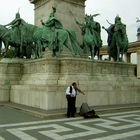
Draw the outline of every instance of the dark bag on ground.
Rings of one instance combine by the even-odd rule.
[[[80,113],[79,114],[85,118],[98,118],[100,117],[96,114],[95,110],[93,110],[89,107],[87,103],[82,103],[81,107],[80,108]]]

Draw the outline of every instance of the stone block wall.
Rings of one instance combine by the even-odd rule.
[[[13,102],[43,109],[49,110],[58,109],[62,109],[66,108],[66,104],[65,91],[70,84],[75,81],[78,85],[86,94],[85,96],[79,94],[77,97],[77,107],[79,107],[83,102],[87,102],[90,106],[101,105],[128,104],[127,103],[140,103],[140,80],[136,78],[135,73],[136,65],[129,64],[123,63],[117,63],[102,61],[93,61],[88,59],[76,58],[63,58],[57,59],[53,58],[49,59],[43,58],[45,59],[27,61],[23,63],[23,73],[20,82],[16,85],[12,85],[10,93],[11,97],[11,102]]]
[[[15,84],[17,85],[18,84],[22,74],[22,66],[19,62],[15,62],[9,59],[4,59],[0,61],[0,101],[10,101],[10,93],[11,85],[15,85]]]

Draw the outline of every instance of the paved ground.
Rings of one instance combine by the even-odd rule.
[[[98,119],[85,119],[81,117],[71,118],[65,118],[64,116],[58,119],[44,119],[37,117],[36,117],[31,114],[27,112],[23,112],[22,110],[18,110],[7,106],[0,106],[0,140],[139,140],[140,138],[140,110],[138,109],[133,110],[129,111],[124,111],[118,112],[118,111],[111,113],[107,113],[99,114],[100,118]]]

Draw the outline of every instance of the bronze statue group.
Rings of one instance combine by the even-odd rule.
[[[83,37],[83,42],[80,44],[77,39],[75,31],[74,31],[70,29],[65,29],[62,24],[57,18],[55,14],[56,13],[56,9],[57,8],[53,7],[52,13],[50,13],[48,20],[44,23],[41,19],[42,27],[34,26],[36,25],[29,24],[23,20],[20,16],[19,12],[17,13],[15,18],[13,21],[6,25],[0,25],[0,56],[3,57],[7,57],[7,54],[10,49],[12,52],[12,57],[26,58],[29,59],[33,56],[35,57],[33,58],[40,58],[43,56],[43,52],[47,47],[47,49],[52,51],[52,56],[57,57],[59,57],[61,53],[64,49],[66,46],[73,56],[78,55],[82,57],[88,58],[90,55],[92,59],[92,61],[97,54],[99,60],[100,50],[101,46],[102,48],[101,31],[101,27],[99,23],[95,21],[94,22],[94,17],[99,15],[98,14],[92,15],[85,15],[84,22],[82,23],[78,22],[80,21],[75,21],[81,30],[81,33]],[[116,61],[122,61],[124,52],[127,52],[128,44],[128,40],[126,32],[126,25],[121,22],[121,18],[117,15],[115,18],[115,23],[110,25],[108,28],[102,27],[107,31],[108,35],[108,48],[109,60],[111,57]],[[4,50],[3,52],[2,45],[2,41],[4,45]]]

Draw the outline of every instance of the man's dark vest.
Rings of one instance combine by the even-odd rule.
[[[72,93],[72,86],[70,86],[70,91],[68,92]]]

